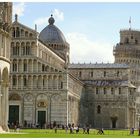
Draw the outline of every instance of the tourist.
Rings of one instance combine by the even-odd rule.
[[[65,128],[63,124],[62,127],[63,131]]]
[[[138,132],[138,136],[140,136],[140,128],[139,126]]]
[[[68,130],[68,128],[67,124],[65,128],[66,134]]]
[[[89,134],[89,126],[87,126],[87,134]]]
[[[103,128],[101,129],[99,129],[97,133],[97,134],[101,134],[99,135],[104,134],[104,132]]]
[[[76,134],[78,134],[79,130],[79,126],[77,126],[76,130]]]
[[[72,131],[72,127],[70,127],[70,134],[74,133]]]
[[[130,135],[134,135],[134,129],[133,126],[130,130]]]
[[[85,134],[85,130],[86,130],[84,126],[83,128],[83,134]]]
[[[55,133],[57,133],[57,126],[54,127]]]
[[[104,131],[102,127],[101,132],[103,135],[104,133]]]
[[[14,132],[18,131],[17,130],[17,125],[15,123],[14,128]]]

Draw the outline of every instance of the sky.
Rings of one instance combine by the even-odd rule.
[[[140,29],[140,3],[126,2],[99,2],[101,3],[93,2],[83,2],[85,3],[79,2],[52,2],[54,3],[48,2],[14,2],[13,7],[13,21],[15,13],[18,14],[18,19],[21,23],[34,29],[37,23],[37,28],[38,32],[39,32],[48,25],[48,19],[52,13],[55,20],[55,24],[63,33],[67,41],[70,45],[70,62],[73,63],[113,63],[114,61],[113,51],[113,47],[119,42],[120,38],[119,31],[122,29],[129,29],[130,26],[129,21],[131,16],[131,25],[132,29]]]

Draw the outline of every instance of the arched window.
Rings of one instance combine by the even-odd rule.
[[[27,64],[28,63],[24,62],[24,72],[27,71]]]
[[[107,92],[106,88],[104,88],[104,94],[108,93]]]
[[[27,86],[27,80],[25,76],[23,79],[23,82],[24,86]]]
[[[30,46],[26,46],[26,55],[29,55],[30,53]]]
[[[111,94],[114,94],[114,88],[111,88]]]
[[[32,37],[34,35],[31,33],[30,32],[29,37]]]
[[[93,77],[93,72],[91,72],[91,77]]]
[[[25,55],[26,49],[24,45],[22,48],[23,55]]]
[[[17,66],[16,62],[13,62],[13,72],[17,72]]]
[[[12,32],[12,36],[15,37],[15,28],[13,28]]]
[[[18,27],[17,26],[16,33],[16,37],[20,37],[20,32]]]
[[[82,74],[82,73],[80,70],[79,75],[80,78]]]
[[[61,80],[61,89],[63,89],[63,82]]]
[[[127,37],[125,40],[125,43],[129,44],[127,43],[129,43],[129,39]]]
[[[42,67],[42,71],[45,71],[45,65],[43,63]]]
[[[25,37],[28,37],[28,32],[26,30],[25,35]]]
[[[46,66],[45,69],[45,71],[49,72],[49,66]]]
[[[117,77],[119,77],[119,71],[117,71]]]
[[[106,77],[106,71],[104,71],[104,77]]]
[[[100,93],[99,92],[98,87],[96,87],[96,94]]]
[[[13,86],[16,86],[16,80],[17,82],[16,77],[17,76],[13,76],[13,81],[12,79]]]
[[[16,47],[15,50],[16,48],[15,53],[17,55],[19,55],[19,47],[17,45]]]
[[[24,31],[25,30],[21,29],[21,37],[24,37]]]
[[[136,38],[135,40],[135,44],[138,44],[138,40]]]
[[[13,47],[13,55],[16,55],[16,47]]]
[[[119,94],[121,94],[121,88],[119,88]]]
[[[99,104],[97,107],[97,113],[100,114],[101,112],[101,106]]]
[[[29,55],[30,53],[30,43],[28,41],[26,44],[26,55]]]

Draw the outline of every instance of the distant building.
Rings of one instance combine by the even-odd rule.
[[[136,122],[136,93],[135,91],[136,87],[130,83],[130,81],[129,74],[130,76],[129,68],[130,67],[125,64],[119,64],[116,63],[112,64],[70,64],[69,67],[70,73],[74,75],[84,83],[85,92],[82,93],[80,102],[81,102],[80,118],[80,122],[83,126],[85,124],[89,124],[93,127],[98,128],[127,128],[135,126],[135,122],[138,126],[138,119]]]
[[[0,131],[8,131],[8,125],[7,127],[8,117],[8,92],[9,82],[10,64],[10,51],[11,35],[10,31],[12,20],[12,3],[5,2],[1,2],[0,5]]]
[[[138,90],[139,80],[137,71],[139,71],[139,56],[135,57],[138,53],[139,35],[135,37],[135,32],[127,30],[126,32],[121,32],[121,42],[114,47],[115,63],[111,64],[70,64],[69,55],[70,48],[62,32],[54,25],[55,21],[52,14],[48,21],[50,23],[39,33],[35,30],[28,27],[20,23],[16,14],[15,19],[12,25],[11,60],[10,88],[9,103],[9,123],[19,121],[21,125],[26,125],[30,127],[33,124],[38,124],[42,126],[53,124],[54,120],[57,124],[64,125],[73,123],[76,125],[80,124],[80,126],[89,125],[96,128],[122,128],[139,127],[140,123],[140,100]],[[123,33],[128,37],[136,39],[132,43],[128,40],[124,44]],[[138,48],[133,51],[129,48]],[[125,63],[129,60],[132,63]]]

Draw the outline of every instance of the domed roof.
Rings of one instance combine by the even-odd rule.
[[[63,34],[54,24],[55,21],[52,15],[51,16],[48,21],[49,23],[49,25],[44,28],[40,33],[39,36],[39,40],[46,44],[47,43],[59,43],[63,44],[66,43],[66,40]]]

